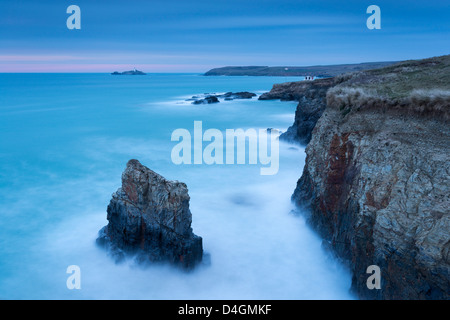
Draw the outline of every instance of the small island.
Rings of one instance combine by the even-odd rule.
[[[133,70],[121,72],[116,71],[110,74],[113,75],[145,75],[147,74],[143,72],[136,69]]]

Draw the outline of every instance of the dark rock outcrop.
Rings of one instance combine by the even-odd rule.
[[[111,73],[111,75],[145,75],[147,74],[143,72],[135,69],[135,70],[126,71],[122,72],[114,71],[116,72]]]
[[[257,95],[255,93],[247,92],[238,92],[234,93],[232,92],[228,92],[226,93],[217,97],[225,98],[225,100],[244,99],[251,99]]]
[[[213,95],[209,95],[205,97],[206,98],[196,100],[191,103],[196,105],[201,104],[206,104],[219,103],[218,97]]]
[[[177,181],[169,181],[141,164],[136,160],[130,160],[122,176],[122,185],[113,196],[107,209],[107,218],[109,222],[99,233],[98,243],[106,246],[117,260],[124,258],[126,254],[136,254],[139,261],[167,261],[183,268],[190,269],[202,260],[203,251],[202,246],[202,238],[194,234],[191,227],[192,217],[189,207],[190,198],[185,184]]]
[[[299,207],[306,208],[309,215],[308,220],[324,239],[324,244],[335,252],[349,267],[353,274],[352,288],[362,299],[450,299],[450,156],[447,149],[450,144],[450,129],[447,121],[450,108],[450,84],[447,77],[440,77],[450,66],[450,56],[409,62],[397,66],[350,75],[341,78],[336,86],[328,90],[326,108],[314,128],[311,140],[306,149],[307,155],[304,170],[292,198]],[[365,283],[370,275],[365,272],[370,265],[378,265],[381,270],[381,290],[370,290]],[[414,98],[420,86],[424,87],[421,99]],[[426,101],[425,108],[418,105]]]
[[[232,92],[228,92],[224,94],[205,94],[204,98],[198,96],[194,96],[190,99],[185,100],[188,101],[192,101],[192,104],[203,104],[220,103],[219,98],[223,98],[223,99],[228,101],[238,99],[251,99],[257,95],[255,93],[247,92],[238,92],[234,93]]]
[[[448,209],[450,205],[449,189],[450,157],[448,153],[450,142],[450,132],[447,124],[434,120],[408,117],[403,119],[394,114],[363,111],[343,117],[339,110],[327,109],[317,124],[311,141],[306,149],[307,156],[303,174],[292,197],[298,206],[308,208],[311,214],[309,221],[340,257],[346,261],[353,273],[353,288],[361,298],[375,299],[450,299],[450,215]],[[365,284],[368,277],[366,270],[371,264],[381,267],[382,290],[369,290]]]

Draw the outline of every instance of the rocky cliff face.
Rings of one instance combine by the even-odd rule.
[[[326,245],[347,263],[353,274],[352,288],[363,299],[450,299],[450,155],[448,151],[450,144],[450,129],[448,122],[450,109],[449,56],[442,58],[408,62],[384,69],[350,75],[336,79],[335,86],[327,91],[327,106],[314,128],[311,140],[306,149],[307,156],[304,170],[292,198],[298,206],[308,209],[310,222],[325,240]],[[381,289],[369,290],[366,284],[369,275],[365,272],[370,264],[381,267]],[[426,88],[419,92],[415,88],[422,87]]]
[[[193,267],[202,260],[202,238],[193,234],[191,226],[192,216],[189,207],[189,197],[187,187],[184,183],[176,181],[169,181],[141,164],[136,160],[130,160],[122,176],[122,185],[113,196],[107,209],[107,218],[109,222],[99,233],[98,243],[107,246],[114,257],[119,260],[128,253],[137,254],[139,261],[167,261],[171,263],[188,269]]]
[[[326,79],[320,79],[313,81],[306,81],[275,84],[271,91],[260,96],[259,100],[267,100],[278,99],[286,101],[294,100],[299,102],[296,110],[294,124],[284,133],[280,137],[281,140],[298,143],[304,145],[308,144],[311,139],[311,135],[317,121],[320,117],[325,109],[326,105],[326,96],[327,90],[335,84],[335,78],[328,78]]]

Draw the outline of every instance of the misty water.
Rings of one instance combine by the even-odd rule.
[[[210,92],[247,91],[259,93],[270,90],[274,83],[300,80],[296,78],[274,77],[206,77],[195,74],[153,74],[145,76],[113,76],[106,74],[0,74],[0,299],[346,299],[353,298],[349,293],[351,278],[347,271],[321,248],[321,239],[308,227],[302,214],[294,214],[290,197],[302,172],[305,156],[303,147],[280,143],[280,161],[278,175],[260,176],[260,165],[174,165],[171,160],[171,151],[176,143],[171,141],[171,133],[179,127],[193,132],[194,120],[202,121],[203,129],[274,128],[285,130],[293,122],[296,102],[245,100],[224,101],[210,105],[192,105],[184,100],[194,95]],[[209,261],[188,273],[167,265],[153,265],[142,269],[131,259],[118,265],[95,242],[98,230],[106,224],[106,208],[112,195],[121,185],[121,174],[128,160],[134,158],[168,179],[186,182],[189,190],[194,233],[201,236]],[[68,265],[78,265],[81,270],[81,290],[69,290],[66,286]]]

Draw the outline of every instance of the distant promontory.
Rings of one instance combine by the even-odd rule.
[[[351,64],[310,66],[292,67],[286,66],[282,67],[254,66],[230,66],[211,69],[203,75],[207,76],[219,76],[223,75],[228,76],[304,76],[327,77],[333,77],[345,73],[379,68],[394,64],[396,62],[367,62],[369,63]]]
[[[382,68],[350,73],[333,78],[275,84],[270,92],[260,96],[260,100],[277,99],[298,101],[294,123],[279,139],[307,145],[305,165],[292,197],[293,202],[306,213],[308,221],[324,240],[323,247],[332,250],[352,271],[352,289],[362,299],[411,300],[425,299],[450,300],[450,205],[449,188],[450,156],[448,149],[450,142],[450,55],[426,59],[406,61]],[[369,287],[369,266],[378,268],[382,276],[377,289]]]

